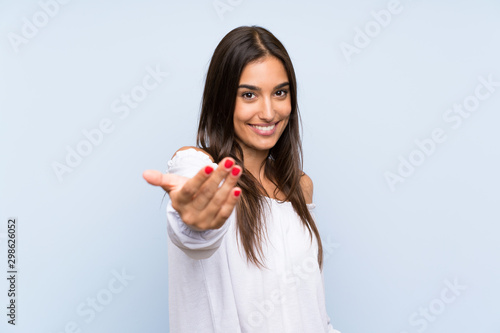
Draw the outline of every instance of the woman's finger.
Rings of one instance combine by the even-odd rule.
[[[198,192],[203,184],[210,178],[214,170],[211,166],[206,166],[201,168],[195,176],[185,182],[179,192],[177,198],[180,202],[184,203],[188,203],[192,202],[193,198]]]
[[[224,158],[218,165],[217,169],[212,173],[204,184],[199,189],[196,193],[196,195],[192,202],[195,209],[199,211],[203,210],[212,199],[219,188],[220,183],[224,180],[232,169],[234,165],[234,160],[231,158]]]
[[[242,169],[240,166],[234,166],[229,174],[226,178],[223,184],[217,191],[211,200],[206,207],[207,215],[215,218],[223,205],[227,200],[228,196],[233,189],[236,185],[240,175],[241,175]]]
[[[224,224],[231,215],[236,204],[241,194],[241,190],[239,187],[235,187],[235,188],[231,190],[225,202],[222,206],[217,215],[215,219],[215,224],[213,228],[218,229],[224,225]]]
[[[161,181],[162,177],[162,173],[160,171],[156,170],[145,170],[143,173],[143,177],[146,181],[152,185],[159,186],[160,186]]]
[[[169,193],[174,190],[179,189],[183,186],[186,182],[188,178],[173,174],[164,174],[157,170],[147,170],[143,172],[143,177],[149,184],[162,187],[167,193]]]

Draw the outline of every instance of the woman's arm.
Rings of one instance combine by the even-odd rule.
[[[207,153],[193,147],[185,147],[178,150],[168,163],[168,169],[166,174],[156,171],[149,170],[144,172],[144,177],[150,184],[162,187],[169,195],[171,199],[167,207],[168,232],[172,242],[191,257],[198,259],[205,258],[213,254],[220,244],[228,226],[225,223],[232,214],[241,190],[235,186],[241,172],[241,167],[234,165],[234,160],[228,158],[224,159],[217,166]]]

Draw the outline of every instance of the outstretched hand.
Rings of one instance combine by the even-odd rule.
[[[170,196],[173,208],[178,212],[183,222],[195,230],[201,231],[211,229],[217,229],[221,227],[230,216],[236,204],[241,193],[241,189],[235,186],[242,171],[241,167],[235,165],[233,158],[225,158],[219,164],[216,170],[209,166],[204,167],[192,178],[184,177],[173,174],[164,174],[156,170],[148,170],[144,171],[143,176],[146,181],[152,185],[159,186],[163,188]],[[219,184],[224,181],[220,188]]]

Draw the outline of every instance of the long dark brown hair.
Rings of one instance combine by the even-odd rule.
[[[248,260],[259,267],[264,267],[262,245],[265,235],[265,226],[263,210],[265,190],[259,182],[245,167],[242,149],[235,139],[233,120],[237,91],[241,74],[244,68],[249,63],[270,56],[277,58],[283,63],[288,77],[290,86],[291,112],[288,123],[276,145],[270,149],[268,158],[264,162],[264,175],[276,185],[275,196],[280,190],[286,197],[285,201],[289,201],[307,229],[312,240],[312,232],[316,235],[318,246],[318,266],[322,268],[323,255],[321,239],[318,230],[306,204],[300,181],[302,174],[302,150],[299,126],[300,119],[297,102],[297,87],[295,73],[289,55],[280,41],[266,29],[256,26],[242,26],[231,31],[220,41],[213,54],[207,74],[203,95],[197,138],[197,146],[211,155],[216,164],[229,155],[244,169],[237,185],[242,189],[242,195],[236,207],[237,219],[237,229]]]

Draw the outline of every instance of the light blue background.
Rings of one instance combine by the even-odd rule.
[[[2,272],[6,272],[6,218],[16,216],[19,220],[19,271],[18,326],[7,325],[4,310],[0,312],[0,332],[26,332],[61,333],[72,320],[82,332],[168,332],[167,241],[164,192],[147,184],[142,178],[143,169],[165,170],[167,162],[178,147],[194,144],[204,78],[212,52],[225,33],[240,25],[261,25],[277,35],[292,57],[298,79],[299,105],[302,114],[305,170],[315,182],[316,217],[324,243],[334,249],[325,262],[326,305],[334,327],[345,333],[500,332],[499,152],[500,86],[456,129],[442,118],[446,111],[475,92],[480,76],[500,82],[500,3],[492,0],[464,1],[400,0],[399,13],[391,15],[390,23],[372,36],[370,44],[348,58],[341,51],[342,42],[353,45],[358,29],[374,26],[372,12],[387,9],[389,1],[228,1],[231,9],[218,16],[213,1],[73,1],[63,5],[35,35],[15,50],[8,36],[21,35],[24,23],[42,10],[38,1],[0,1],[0,120],[1,146],[0,243]],[[67,145],[74,149],[85,138],[81,131],[94,129],[107,117],[115,126],[81,163],[59,180],[51,164],[65,162]],[[441,128],[447,138],[406,178],[391,189],[383,174],[397,171],[400,156],[407,159],[418,148],[413,141],[428,139],[435,128]],[[141,83],[150,67],[170,74],[123,120],[112,108],[112,103]],[[77,308],[98,295],[113,297],[92,319],[78,314]],[[124,271],[131,277],[119,293],[106,292],[116,273]],[[0,305],[7,304],[5,278],[0,284]],[[454,294],[445,283],[457,281],[464,288]],[[432,321],[418,312],[431,307]]]

